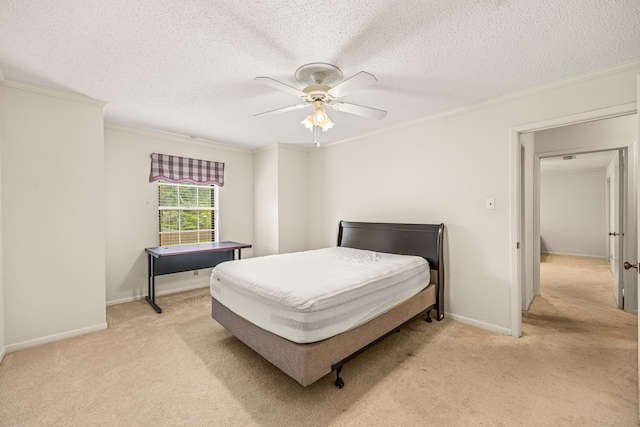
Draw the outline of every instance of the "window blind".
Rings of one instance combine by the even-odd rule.
[[[208,242],[215,241],[215,232],[217,219],[215,198],[216,187],[212,185],[196,185],[188,183],[170,183],[159,180],[158,185],[159,192],[158,196],[159,220],[159,246]]]

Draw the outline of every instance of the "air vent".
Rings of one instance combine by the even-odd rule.
[[[576,156],[574,155],[566,155],[568,156],[563,156],[562,159],[565,160],[571,160],[576,158]]]

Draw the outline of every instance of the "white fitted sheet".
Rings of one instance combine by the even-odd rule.
[[[429,263],[422,257],[390,254],[342,247],[335,247],[303,252],[252,258],[221,263],[213,269],[210,282],[211,295],[232,311],[264,329],[296,343],[309,343],[325,339],[356,327],[381,314],[427,287],[430,279]]]

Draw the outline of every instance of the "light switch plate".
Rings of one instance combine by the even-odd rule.
[[[486,201],[486,209],[489,210],[494,210],[495,208],[495,199],[493,198],[487,198]]]

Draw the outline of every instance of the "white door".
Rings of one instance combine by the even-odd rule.
[[[619,308],[623,308],[623,292],[624,286],[622,282],[623,275],[622,266],[623,260],[620,258],[623,253],[623,238],[624,234],[620,227],[623,223],[623,215],[624,209],[622,201],[624,200],[625,164],[625,159],[622,150],[619,150],[614,160],[615,168],[615,176],[612,177],[610,188],[610,225],[609,234],[611,254],[611,266],[614,278],[614,297]]]
[[[638,247],[638,256],[640,259],[640,153],[640,149],[637,139],[635,145],[633,148],[635,158],[636,198],[636,214],[638,222],[636,229],[636,244]],[[638,128],[638,133],[636,134],[640,139],[640,75],[637,76],[636,93],[636,100],[638,116],[637,124]],[[638,374],[640,378],[640,346],[638,346]],[[638,325],[639,343],[640,341],[640,317],[639,315]],[[638,416],[640,419],[640,405],[638,405]],[[638,402],[640,402],[640,391],[638,391]],[[637,297],[640,292],[636,292],[636,299]],[[639,261],[637,260],[631,261],[636,263]],[[640,305],[636,306],[640,308]]]
[[[610,265],[611,272],[613,273],[614,269],[613,262],[613,252],[614,238],[610,232],[614,229],[613,214],[614,216],[613,207],[613,202],[612,198],[614,190],[613,189],[613,182],[611,177],[608,177],[606,185],[606,195],[607,217],[607,223],[609,235],[606,248],[607,260],[609,261]]]

